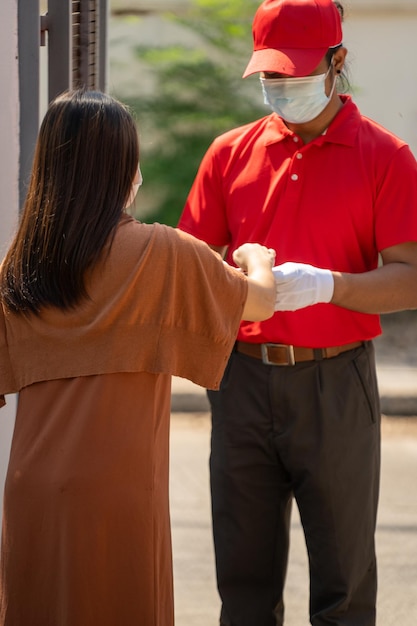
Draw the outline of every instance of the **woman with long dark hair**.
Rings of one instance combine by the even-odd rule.
[[[236,253],[234,261],[243,271],[230,267],[204,243],[165,225],[140,223],[124,212],[139,185],[139,151],[136,125],[126,106],[100,92],[75,91],[63,94],[50,105],[40,129],[29,188],[20,224],[0,269],[0,407],[6,394],[19,392],[16,421],[5,488],[0,576],[0,626],[170,626],[173,622],[172,573],[168,494],[168,458],[171,374],[186,377],[205,387],[218,388],[242,316],[257,321],[273,315],[275,287],[272,271],[274,252],[256,244],[245,244]]]

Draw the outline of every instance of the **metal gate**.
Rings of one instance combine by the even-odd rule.
[[[107,91],[107,33],[109,0],[40,0],[34,1],[18,0],[18,5],[20,125],[20,149],[19,202],[22,207],[26,191],[40,119],[40,102],[41,98],[40,89],[40,46],[47,46],[47,91],[46,98],[48,103],[60,93],[68,89],[83,87]]]

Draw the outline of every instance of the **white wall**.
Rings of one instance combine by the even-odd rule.
[[[18,213],[18,179],[19,157],[19,113],[18,80],[17,27],[17,0],[0,0],[0,23],[2,27],[2,35],[0,39],[0,81],[1,89],[0,134],[1,140],[0,151],[0,258],[2,258],[14,229]],[[14,421],[15,407],[15,397],[7,396],[7,406],[0,410],[0,504],[2,500],[3,484],[9,456],[10,443]]]
[[[363,114],[372,118],[396,134],[408,143],[417,158],[417,71],[416,67],[417,51],[417,0],[415,0],[414,10],[407,12],[389,12],[379,11],[374,13],[357,11],[353,7],[344,24],[344,43],[348,49],[347,63],[350,67],[351,80],[355,89],[354,99]]]

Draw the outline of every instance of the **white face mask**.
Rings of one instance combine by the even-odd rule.
[[[265,104],[267,104],[281,117],[286,121],[292,123],[299,124],[308,122],[314,119],[323,111],[330,101],[336,84],[336,78],[333,82],[331,92],[328,97],[325,92],[325,82],[332,66],[331,63],[328,71],[324,74],[312,76],[291,78],[280,78],[274,79],[260,78]]]
[[[132,183],[132,185],[130,193],[127,201],[125,205],[125,208],[129,207],[133,202],[134,201],[140,186],[142,185],[143,181],[142,172],[141,174],[140,166],[138,166],[138,169],[139,179],[138,183]]]

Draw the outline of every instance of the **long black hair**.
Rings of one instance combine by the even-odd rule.
[[[129,195],[139,160],[139,148],[136,124],[127,107],[108,95],[95,91],[76,90],[59,95],[51,104],[43,120],[38,137],[29,187],[18,231],[1,266],[0,283],[0,296],[6,307],[15,312],[39,312],[42,306],[51,305],[64,309],[73,307],[86,296],[85,271],[95,264],[115,230]]]

